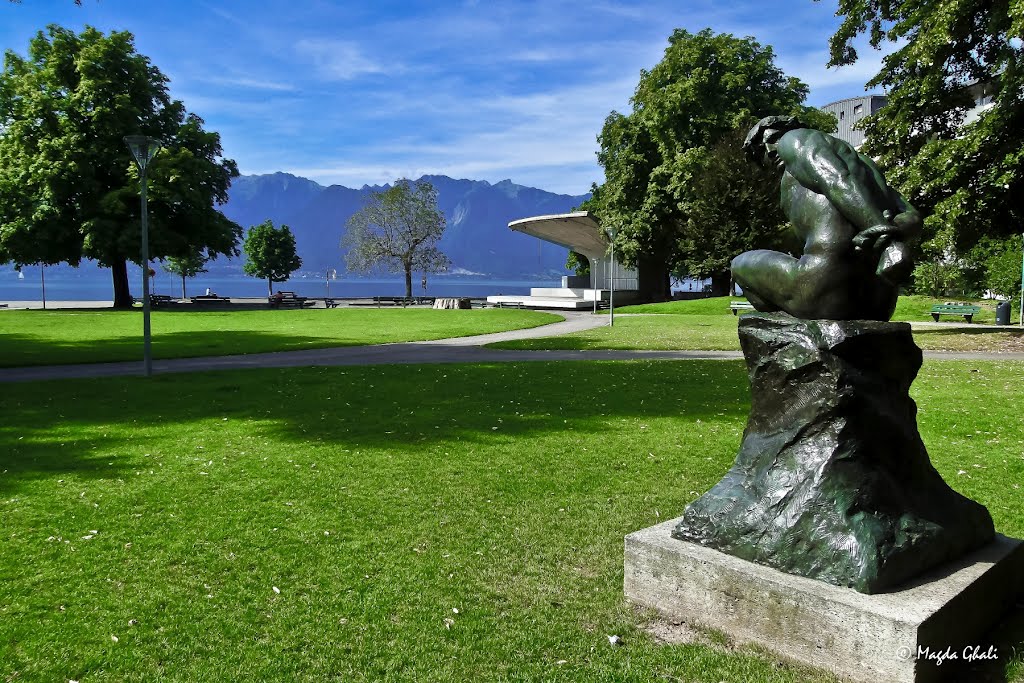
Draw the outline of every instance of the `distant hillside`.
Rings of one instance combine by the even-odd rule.
[[[552,194],[543,190],[517,185],[507,180],[492,185],[486,181],[458,180],[443,176],[423,176],[438,190],[438,205],[447,218],[448,226],[440,246],[453,262],[453,269],[504,277],[546,275],[563,272],[567,250],[507,229],[510,221],[537,215],[564,213],[574,209],[588,197]],[[220,210],[246,229],[268,219],[289,225],[295,236],[304,271],[315,271],[329,268],[344,269],[344,257],[339,245],[349,217],[362,207],[370,193],[385,188],[365,186],[358,190],[336,185],[324,187],[310,180],[284,173],[254,176],[242,176],[234,180],[229,192],[229,200]]]

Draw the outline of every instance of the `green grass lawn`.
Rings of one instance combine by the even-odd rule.
[[[683,301],[675,301],[619,307],[616,312],[631,313],[685,315],[731,315],[729,304],[733,301],[747,301],[743,296],[737,297],[715,297]],[[933,305],[945,303],[953,299],[940,299],[918,295],[904,295],[899,297],[893,317],[893,321],[926,321],[931,320],[929,312]],[[990,300],[980,300],[964,299],[962,303],[969,303],[981,307],[982,311],[973,319],[977,322],[992,324],[995,319],[995,302]],[[943,320],[956,320],[947,316]]]
[[[616,316],[614,327],[605,326],[559,336],[497,342],[486,345],[491,348],[518,350],[552,350],[561,349],[584,350],[614,349],[667,350],[740,350],[737,334],[737,321],[733,316],[689,314],[685,315],[668,315]]]
[[[224,355],[439,339],[534,327],[562,320],[559,316],[541,312],[506,309],[465,310],[336,308],[328,310],[182,311],[153,311],[152,316],[152,346],[155,359]],[[54,311],[28,310],[0,312],[0,367],[138,360],[142,357],[142,310],[126,311],[82,309]]]
[[[738,361],[549,363],[261,370],[9,385],[0,398],[0,515],[5,525],[0,551],[0,679],[14,681],[152,681],[292,680],[824,682],[834,679],[704,635],[691,644],[660,646],[642,629],[652,616],[626,605],[622,593],[623,535],[681,513],[686,504],[716,482],[732,463],[750,405],[745,370]],[[1023,362],[927,362],[915,387],[921,431],[937,468],[956,489],[988,506],[1001,533],[1023,536],[1024,429],[1018,415]],[[1024,636],[1005,624],[998,631],[1004,661]],[[1008,680],[1023,681],[1019,663],[1012,665]],[[621,635],[623,647],[610,647],[607,636]]]
[[[564,349],[583,350],[612,349],[667,350],[740,350],[736,329],[738,318],[730,313],[729,302],[743,298],[716,297],[689,301],[677,301],[617,308],[614,328],[602,327],[562,336],[501,342],[490,345],[494,348],[542,350]],[[960,327],[933,327],[921,328],[914,331],[915,340],[920,347],[927,350],[1024,352],[1024,330],[996,329],[984,323],[994,321],[994,304],[990,302],[974,302],[983,306],[983,312],[974,320],[982,322],[968,329]],[[932,305],[941,301],[919,296],[900,297],[893,321],[931,321],[928,311]]]

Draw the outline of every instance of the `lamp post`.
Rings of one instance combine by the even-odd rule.
[[[615,268],[614,244],[616,233],[616,228],[612,225],[608,230],[611,242],[611,260],[609,277],[610,291],[609,303],[610,305],[610,326],[614,327],[614,290]]]
[[[143,325],[144,347],[144,374],[148,377],[152,375],[151,332],[150,315],[148,223],[148,208],[146,174],[149,163],[158,152],[162,144],[159,139],[141,135],[132,135],[123,137],[125,142],[131,151],[140,171],[141,229],[141,250],[143,285]]]

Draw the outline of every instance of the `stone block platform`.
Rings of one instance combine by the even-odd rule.
[[[843,678],[860,682],[923,683],[942,680],[966,659],[994,657],[983,637],[1024,592],[1024,542],[999,535],[988,545],[887,592],[871,595],[782,572],[670,536],[680,517],[631,534],[625,540],[625,594],[628,599],[672,617],[721,631],[740,643],[755,643],[788,659],[832,671]]]

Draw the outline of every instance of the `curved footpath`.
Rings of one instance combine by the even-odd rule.
[[[431,363],[471,363],[588,360],[644,360],[741,359],[740,351],[545,350],[535,351],[487,349],[484,345],[500,341],[557,336],[607,325],[607,318],[587,312],[559,312],[564,321],[539,327],[482,335],[439,340],[236,355],[160,360],[153,361],[154,374],[254,368]],[[46,366],[0,369],[0,382],[15,382],[97,377],[142,375],[141,361]],[[940,359],[1024,360],[1024,353],[952,352],[926,352],[924,357]]]

